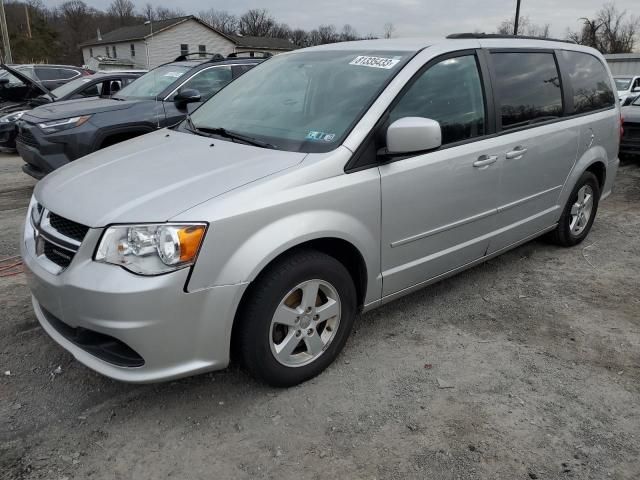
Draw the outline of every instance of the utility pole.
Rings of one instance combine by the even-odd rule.
[[[3,62],[6,64],[12,64],[12,58],[8,31],[7,27],[6,18],[4,6],[4,0],[0,0],[0,27],[2,31],[2,39],[4,50],[4,55]]]
[[[514,36],[517,36],[518,34],[519,21],[520,7],[521,0],[517,0],[516,12],[514,26]]]
[[[32,34],[30,21],[29,8],[27,4],[25,3],[24,5],[26,21],[27,31],[27,35],[30,40],[32,38]]]

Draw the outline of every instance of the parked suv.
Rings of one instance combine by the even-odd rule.
[[[227,86],[174,129],[165,129],[106,149],[56,171],[36,185],[21,244],[37,317],[47,333],[85,365],[113,378],[135,382],[164,380],[226,367],[232,351],[253,375],[273,385],[289,387],[323,371],[343,349],[358,311],[369,310],[479,263],[547,232],[557,244],[569,247],[583,242],[592,227],[600,201],[610,194],[618,166],[620,112],[607,63],[595,49],[557,41],[458,35],[434,44],[405,39],[339,43],[276,55]]]
[[[116,93],[124,86],[130,83],[141,75],[136,73],[100,73],[88,76],[83,76],[65,84],[51,91],[48,90],[38,82],[27,77],[15,70],[11,69],[12,75],[18,83],[12,83],[8,80],[5,86],[0,85],[0,99],[13,90],[23,92],[20,96],[16,96],[13,101],[0,103],[0,149],[15,151],[17,132],[17,123],[27,111],[41,105],[73,99],[79,99],[99,97],[107,98]],[[8,67],[0,65],[1,69],[10,69]]]
[[[12,67],[30,78],[39,82],[50,90],[54,89],[70,81],[80,77],[93,74],[94,72],[84,68],[67,65],[31,64],[12,65]]]
[[[229,82],[263,60],[257,59],[226,59],[217,55],[209,59],[200,58],[191,60],[186,56],[179,57],[176,61],[160,66],[144,75],[121,90],[110,99],[78,100],[43,106],[33,110],[23,116],[19,125],[17,150],[27,164],[22,167],[24,172],[38,179],[61,166],[104,147],[180,122],[185,118],[188,103],[198,105],[209,98]]]

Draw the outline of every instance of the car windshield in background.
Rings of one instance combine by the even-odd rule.
[[[76,89],[82,85],[89,83],[92,79],[84,77],[85,78],[79,78],[71,81],[51,91],[51,95],[55,98],[59,98],[63,97],[72,92]]]
[[[165,65],[157,68],[147,73],[134,81],[126,87],[119,91],[114,98],[121,99],[154,99],[170,85],[192,68],[192,67],[177,65]]]
[[[374,51],[315,51],[279,55],[270,59],[242,76],[224,88],[191,116],[191,125],[203,131],[219,129],[263,142],[282,150],[306,152],[325,152],[336,148],[374,100],[411,56],[410,52]]]
[[[628,89],[630,84],[632,80],[632,78],[614,78],[615,83],[618,91],[623,91]]]

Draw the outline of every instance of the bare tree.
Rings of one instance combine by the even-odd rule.
[[[384,26],[384,33],[383,35],[385,39],[389,39],[392,38],[392,37],[395,32],[395,28],[393,24],[394,23],[386,23]]]
[[[246,36],[269,36],[276,23],[275,19],[271,15],[266,9],[251,9],[241,16],[239,20],[239,33]]]
[[[303,29],[295,29],[291,32],[290,39],[293,44],[299,47],[304,47],[308,46],[309,38],[309,34]]]
[[[357,31],[349,24],[345,24],[339,36],[339,41],[351,41],[359,39]]]
[[[199,18],[218,30],[226,34],[234,34],[238,32],[239,21],[238,17],[226,11],[218,10],[212,8],[208,10],[199,12]]]
[[[637,34],[640,28],[640,18],[628,15],[626,11],[619,11],[612,2],[604,5],[594,18],[581,18],[583,25],[581,30],[576,32],[568,30],[567,37],[577,43],[590,46],[599,50],[603,53],[631,53],[634,48]]]
[[[108,9],[107,10],[107,14],[115,18],[118,26],[122,26],[129,25],[134,21],[135,17],[135,6],[131,0],[113,0]]]
[[[532,22],[528,16],[522,16],[519,20],[519,35],[540,37],[541,38],[549,38],[550,34],[550,24],[539,25]],[[497,28],[496,33],[504,35],[513,35],[515,27],[514,23],[515,19],[507,19],[500,23],[500,24]]]
[[[163,20],[185,16],[184,10],[177,8],[172,9],[163,7],[157,7],[155,13],[155,20]]]
[[[152,21],[156,20],[156,14],[153,5],[150,3],[146,3],[143,8],[142,11],[143,17],[147,20]]]
[[[339,37],[337,33],[336,29],[334,25],[320,25],[317,30],[318,32],[319,44],[335,43],[339,41]]]

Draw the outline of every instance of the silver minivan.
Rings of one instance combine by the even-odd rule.
[[[83,364],[109,377],[134,383],[165,380],[227,367],[232,354],[257,378],[275,386],[290,386],[311,378],[331,364],[346,343],[356,315],[484,261],[543,234],[564,247],[583,242],[594,222],[599,202],[610,194],[617,170],[621,115],[612,77],[602,56],[595,50],[564,42],[463,34],[435,43],[404,39],[366,41],[334,44],[277,55],[231,83],[177,127],[164,129],[91,154],[47,176],[34,190],[21,243],[36,315],[46,332]]]

